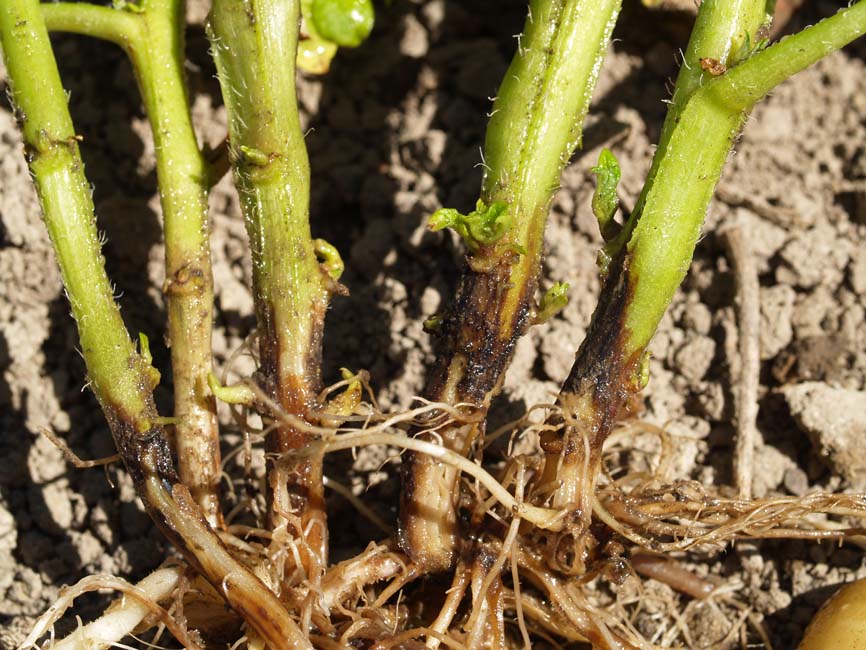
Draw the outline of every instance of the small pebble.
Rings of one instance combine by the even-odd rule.
[[[783,477],[783,485],[788,492],[796,496],[802,496],[807,493],[809,485],[808,477],[804,471],[799,468],[787,468]]]

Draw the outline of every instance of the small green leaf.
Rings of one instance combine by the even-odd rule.
[[[441,326],[443,322],[443,318],[439,314],[435,314],[427,318],[423,323],[423,329],[429,333],[433,333],[437,331]]]
[[[155,389],[159,384],[161,379],[161,374],[152,364],[153,360],[149,345],[149,340],[146,334],[139,332],[139,347],[140,353],[144,367],[144,373],[150,385],[151,390]]]
[[[739,62],[746,60],[750,55],[752,51],[752,46],[750,34],[746,32],[738,50],[734,56],[730,60],[730,65],[732,66]]]
[[[247,384],[239,384],[231,386],[223,386],[219,381],[215,374],[210,372],[207,378],[208,385],[215,398],[228,404],[243,405],[252,405],[255,401],[255,393]]]
[[[244,162],[254,166],[261,167],[267,166],[271,159],[268,154],[255,148],[244,145],[241,145],[239,149]]]
[[[600,153],[598,164],[590,170],[597,176],[597,185],[592,201],[592,209],[598,221],[601,233],[605,241],[609,241],[617,235],[617,225],[613,218],[618,206],[617,189],[621,176],[621,172],[616,158],[611,151],[605,148]]]
[[[567,305],[568,299],[567,293],[569,289],[569,284],[557,282],[545,293],[541,300],[536,316],[535,323],[542,323],[546,322]]]
[[[772,21],[772,14],[767,15],[767,22],[759,27],[754,36],[747,32],[738,50],[728,59],[727,66],[729,68],[746,60],[755,54],[766,48],[769,44],[769,28]]]
[[[140,353],[145,363],[149,365],[152,363],[152,356],[149,345],[149,339],[145,333],[141,332],[139,334],[139,345]]]
[[[428,225],[434,232],[447,228],[453,228],[461,237],[472,252],[477,251],[480,246],[493,244],[500,240],[507,232],[511,225],[512,219],[508,204],[504,202],[495,202],[488,207],[480,198],[476,204],[476,210],[465,216],[453,208],[440,208],[429,218]]]
[[[612,258],[611,252],[608,248],[608,246],[603,246],[598,252],[596,259],[596,265],[598,266],[600,275],[604,279],[607,275]]]
[[[336,54],[338,49],[337,45],[329,41],[326,41],[318,37],[311,37],[300,41],[298,45],[297,64],[300,69],[311,74],[324,74],[328,72],[331,61]]]
[[[334,280],[339,280],[344,271],[345,267],[344,263],[337,249],[331,244],[323,239],[315,239],[313,242],[315,252],[320,261],[323,270]]]
[[[311,18],[317,33],[324,39],[345,47],[356,47],[364,41],[371,31],[374,23],[374,11],[371,0],[312,0],[311,11]]]

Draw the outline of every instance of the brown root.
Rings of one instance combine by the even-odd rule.
[[[691,643],[690,619],[702,606],[717,610],[725,622],[724,635],[761,637],[760,623],[748,607],[734,600],[732,586],[697,576],[672,556],[715,548],[736,539],[790,537],[857,541],[864,530],[819,515],[862,520],[866,515],[866,498],[860,495],[815,495],[748,500],[723,497],[696,483],[665,481],[673,443],[665,429],[631,421],[614,430],[601,457],[604,471],[590,494],[588,525],[571,509],[550,508],[558,486],[546,477],[541,455],[510,456],[504,463],[482,465],[442,446],[438,433],[449,426],[473,423],[478,414],[471,409],[423,401],[415,408],[399,413],[382,414],[373,404],[358,404],[350,414],[329,414],[328,426],[314,424],[275,410],[276,420],[301,430],[311,444],[290,454],[294,459],[379,444],[424,455],[455,471],[461,515],[473,537],[461,536],[453,574],[435,577],[400,550],[393,538],[371,544],[355,557],[311,573],[305,536],[292,534],[304,526],[297,512],[284,513],[288,525],[271,531],[257,515],[251,524],[231,523],[219,535],[219,546],[211,541],[181,485],[168,494],[148,478],[146,495],[161,513],[160,499],[172,499],[187,517],[167,522],[184,542],[201,548],[190,556],[190,586],[170,604],[160,596],[160,622],[196,643],[193,628],[209,639],[243,639],[250,650],[291,646],[335,650],[357,647],[422,650],[525,650],[538,638],[552,644],[590,641],[597,650],[651,649]],[[549,417],[541,424],[524,419],[511,434],[542,435],[574,423],[552,424]],[[651,436],[659,440],[652,453],[633,449],[634,436]],[[267,599],[266,620],[244,606]],[[247,432],[250,444],[261,445],[270,422],[264,421],[265,431]],[[50,620],[28,637],[31,645],[49,629]],[[421,429],[427,439],[409,436],[406,432]],[[354,504],[363,504],[347,490],[340,491]],[[630,459],[634,466],[617,467],[617,459]],[[231,602],[238,614],[226,611],[224,601]],[[581,480],[592,481],[588,468]],[[206,576],[213,587],[194,574]]]

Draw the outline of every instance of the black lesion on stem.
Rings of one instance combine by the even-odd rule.
[[[612,424],[617,412],[634,388],[633,376],[643,351],[627,354],[626,349],[629,333],[625,324],[627,309],[632,299],[634,282],[629,270],[629,259],[624,245],[611,262],[596,309],[586,336],[577,353],[575,361],[561,389],[560,401],[567,401],[567,395],[591,395],[595,410],[601,415],[601,419]],[[600,445],[604,440],[594,441]]]
[[[534,294],[536,283],[535,278],[524,287],[512,323],[503,322],[503,311],[511,286],[509,282],[510,268],[508,261],[503,261],[490,272],[478,272],[467,268],[460,280],[453,303],[437,331],[440,350],[436,362],[430,373],[425,392],[427,398],[440,399],[449,378],[452,360],[461,355],[465,360],[465,369],[456,390],[459,400],[479,404],[483,404],[500,381],[511,358],[516,342],[528,329],[531,323],[531,298]]]

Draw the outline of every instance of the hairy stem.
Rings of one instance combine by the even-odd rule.
[[[187,490],[177,479],[151,393],[159,375],[135,349],[125,329],[106,274],[98,238],[93,205],[66,99],[37,0],[6,0],[0,4],[0,42],[10,81],[13,101],[23,131],[28,160],[76,323],[90,384],[106,416],[120,454],[151,517],[168,537],[225,599],[274,649],[307,648],[311,646],[273,593],[245,567],[234,559],[207,523]]]
[[[230,156],[252,247],[254,295],[258,321],[260,356],[259,381],[267,395],[285,412],[314,422],[320,383],[321,339],[325,314],[331,293],[340,287],[320,265],[309,227],[309,165],[298,114],[295,86],[295,59],[298,39],[299,1],[257,0],[241,3],[230,0],[214,0],[208,28],[229,120]],[[327,538],[322,483],[322,459],[320,454],[293,461],[287,454],[307,444],[307,434],[283,423],[267,436],[267,450],[276,458],[268,474],[271,525],[285,528],[289,519],[300,517],[300,526],[293,526],[295,536],[305,538],[307,575],[319,574],[326,564]]]
[[[626,397],[642,388],[642,358],[650,337],[642,330],[636,333],[630,320],[636,317],[647,323],[656,315],[655,328],[687,269],[706,209],[725,160],[744,119],[744,112],[716,111],[712,105],[696,100],[702,84],[712,77],[699,66],[701,56],[722,60],[742,41],[754,42],[765,17],[765,0],[749,0],[749,8],[739,2],[736,7],[721,0],[710,0],[702,4],[684,59],[690,69],[679,75],[672,104],[651,169],[635,210],[619,236],[605,247],[611,260],[592,322],[560,396],[565,418],[562,434],[548,433],[541,442],[547,457],[543,481],[560,483],[554,494],[554,507],[575,509],[580,515],[574,519],[578,527],[589,525],[591,502],[602,446]],[[638,279],[632,252],[641,239],[635,237],[637,229],[649,234],[638,250],[642,250],[653,237],[665,250],[656,251],[655,266]],[[635,298],[663,282],[668,294],[653,294],[652,313],[636,312]],[[653,219],[662,220],[669,219],[665,224],[653,223]]]
[[[748,58],[760,39],[761,26],[770,22],[772,16],[766,11],[770,8],[769,3],[752,0],[729,0],[713,3],[712,9],[699,12],[680,68],[657,147],[658,152],[666,150],[672,134],[690,97],[712,76],[703,70],[702,61],[715,61],[725,67],[730,68]],[[655,155],[645,185],[649,187],[656,175],[662,155]],[[641,206],[640,201],[633,211],[638,212]],[[642,194],[641,199],[646,196],[646,189]]]
[[[154,136],[158,180],[164,220],[166,252],[166,278],[163,288],[167,300],[169,335],[171,350],[175,416],[180,420],[175,426],[175,443],[180,477],[212,526],[222,525],[218,492],[221,470],[218,426],[215,401],[208,388],[207,378],[212,369],[211,344],[212,335],[213,289],[207,214],[208,168],[198,145],[190,114],[184,72],[184,3],[180,0],[147,0],[143,3],[141,48],[134,49],[132,58]]]
[[[532,0],[518,51],[501,84],[487,132],[485,147],[485,171],[480,200],[487,205],[506,204],[510,226],[499,241],[475,248],[459,281],[455,297],[439,332],[440,349],[425,389],[426,398],[455,404],[468,403],[485,412],[500,386],[516,342],[532,323],[546,218],[562,170],[580,141],[583,121],[590,102],[595,82],[620,6],[619,0]],[[417,564],[431,570],[443,570],[454,561],[457,533],[455,508],[457,473],[428,457],[410,453],[404,468],[404,489],[401,495],[401,545]],[[483,425],[454,426],[440,433],[446,447],[467,456]]]
[[[91,387],[105,410],[123,418],[133,430],[148,431],[156,414],[150,394],[159,375],[136,350],[128,335],[113,296],[113,289],[106,274],[95,219],[90,187],[84,174],[76,136],[67,107],[67,101],[37,2],[30,0],[9,0],[0,6],[0,35],[11,86],[11,96],[25,140],[25,150],[43,212],[43,218],[51,238],[78,331]]]
[[[654,176],[647,182],[635,211],[618,239],[608,244],[612,260],[592,322],[559,398],[566,415],[563,435],[547,435],[542,444],[548,456],[543,481],[559,481],[553,501],[554,507],[570,507],[581,513],[574,521],[585,527],[589,522],[590,504],[602,446],[620,408],[629,395],[641,389],[645,378],[645,351],[665,311],[688,268],[709,202],[727,157],[749,111],[756,102],[780,82],[866,31],[866,3],[860,2],[834,16],[753,56],[715,78],[707,71],[700,85],[691,84],[692,92],[682,103],[664,146],[658,149],[653,166]],[[731,34],[750,33],[750,43],[757,43],[764,0],[755,0],[755,11],[729,15],[726,2],[706,0],[701,6],[697,28]],[[703,43],[700,33],[693,35],[685,60],[694,60],[696,43]],[[741,21],[745,16],[750,23],[719,29],[718,24],[726,20]],[[730,47],[717,52],[720,59]]]
[[[211,344],[213,289],[207,218],[208,167],[198,146],[189,111],[184,71],[184,3],[180,0],[146,0],[137,13],[85,4],[58,3],[41,6],[49,30],[66,31],[99,37],[116,43],[126,51],[133,64],[154,137],[161,204],[164,218],[166,253],[166,279],[163,289],[167,298],[174,390],[175,442],[180,478],[191,491],[211,526],[222,526],[218,492],[220,473],[219,433],[214,399],[208,389],[207,378],[212,369]]]
[[[140,36],[140,21],[136,13],[85,3],[61,2],[53,2],[39,5],[48,30],[81,34],[115,43],[127,50]]]

